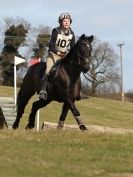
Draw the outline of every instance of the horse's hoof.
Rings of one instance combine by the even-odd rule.
[[[15,126],[12,126],[13,131],[14,130],[17,130],[19,128]]]
[[[82,124],[79,126],[80,130],[88,130],[86,126]]]
[[[18,130],[18,124],[17,126],[15,122],[12,127],[12,129],[16,130],[17,128]]]
[[[57,125],[57,129],[61,130],[62,128],[63,130],[63,126]]]
[[[25,128],[25,130],[31,129],[30,128],[28,124],[27,124]]]
[[[28,124],[27,124],[25,128],[26,130],[31,129],[32,129],[36,126]]]

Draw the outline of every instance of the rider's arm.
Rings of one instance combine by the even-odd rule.
[[[57,54],[58,50],[55,48],[56,44],[57,34],[58,36],[58,31],[54,28],[52,32],[52,34],[49,44],[49,51],[51,51],[56,54]]]

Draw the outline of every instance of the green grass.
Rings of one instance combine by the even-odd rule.
[[[91,97],[91,98],[83,100],[76,102],[77,107],[80,112],[82,118],[87,125],[98,125],[111,127],[118,128],[133,128],[133,105],[132,103],[112,100],[99,98],[95,98]],[[58,122],[62,107],[62,103],[58,103],[53,101],[48,105],[44,108],[40,109],[40,125],[41,127],[43,121],[56,122]],[[25,125],[26,125],[31,108],[32,104],[37,98],[36,94],[35,96],[33,96],[26,108],[22,119],[21,120],[20,124],[20,128],[24,129]],[[0,96],[13,96],[13,88],[11,87],[2,87],[1,85],[0,90]],[[66,123],[69,123],[76,124],[76,123],[73,116],[71,112],[69,111],[66,121]]]
[[[0,130],[0,177],[67,177],[75,177],[133,177],[133,134],[117,134],[90,132],[82,132],[79,130],[65,130],[61,131],[55,129],[36,132],[36,130],[26,131],[24,130],[28,117],[32,102],[37,98],[33,97],[28,104],[20,124],[20,128],[16,131],[10,130]],[[99,125],[111,127],[126,128],[133,128],[133,104],[131,103],[98,98],[91,98],[86,100],[82,100],[76,103],[77,107],[80,111],[82,118],[87,125]],[[53,102],[45,108],[41,109],[40,114],[40,124],[44,121],[57,122],[61,111],[62,104]],[[13,95],[13,89],[8,87],[0,87],[0,96],[9,96]],[[70,111],[65,122],[74,124],[76,123]]]
[[[0,176],[3,177],[45,177],[64,177],[68,176],[75,177],[115,177],[117,176],[124,177],[133,175],[133,135],[123,135],[95,134],[91,134],[88,132],[83,133],[79,131],[66,131],[48,130],[43,132],[27,131],[27,132],[16,130],[18,131],[0,131],[0,139],[1,143],[0,148]]]

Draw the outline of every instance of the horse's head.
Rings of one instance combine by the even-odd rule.
[[[79,39],[75,45],[74,49],[75,48],[74,52],[75,50],[74,54],[75,56],[73,57],[74,63],[80,67],[82,72],[87,73],[85,72],[89,71],[90,67],[90,60],[92,48],[91,45],[92,42],[94,37],[92,36],[94,35],[89,36],[85,36],[84,33]]]

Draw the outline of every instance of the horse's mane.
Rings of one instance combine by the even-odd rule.
[[[79,38],[77,41],[67,54],[62,60],[59,61],[64,62],[65,62],[69,60],[70,62],[73,58],[72,55],[74,52],[75,51],[76,51],[77,46],[80,40]]]

